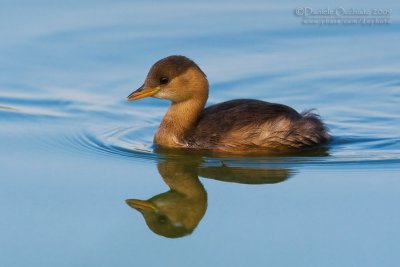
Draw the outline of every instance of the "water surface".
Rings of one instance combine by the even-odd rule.
[[[0,189],[2,218],[0,222],[0,266],[155,266],[203,266],[207,265],[226,266],[397,266],[399,262],[400,220],[398,205],[400,198],[400,100],[399,5],[393,1],[354,3],[341,3],[348,8],[392,8],[390,25],[344,25],[328,26],[304,25],[293,13],[298,4],[287,1],[274,5],[262,1],[182,3],[132,3],[128,1],[95,1],[55,3],[47,1],[1,3],[0,84]],[[149,67],[157,60],[172,54],[183,54],[195,60],[207,74],[211,87],[209,104],[236,98],[255,98],[289,105],[300,111],[314,107],[327,124],[334,138],[328,146],[304,154],[233,157],[154,150],[151,140],[169,103],[154,99],[145,99],[130,104],[125,99],[129,93],[141,85]],[[162,212],[156,213],[142,209],[145,220],[133,205],[149,198]],[[309,6],[324,8],[318,1]],[[342,5],[335,1],[330,7]]]

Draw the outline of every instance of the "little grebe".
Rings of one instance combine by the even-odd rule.
[[[284,105],[249,99],[242,99],[232,100],[210,106],[204,109],[208,96],[208,82],[206,76],[196,63],[186,57],[173,55],[160,60],[152,66],[142,86],[128,96],[128,100],[135,100],[150,96],[157,98],[170,100],[171,104],[162,121],[154,137],[154,143],[163,147],[188,148],[227,152],[288,152],[319,145],[327,142],[330,138],[326,128],[318,116],[310,112],[299,113],[290,107]]]

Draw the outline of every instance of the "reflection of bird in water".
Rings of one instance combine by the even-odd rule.
[[[163,160],[158,163],[158,171],[170,188],[169,191],[155,196],[147,200],[130,199],[126,201],[128,205],[140,211],[150,229],[154,232],[160,235],[173,238],[177,237],[181,237],[191,233],[205,214],[207,206],[207,194],[203,186],[198,179],[198,175],[210,178],[224,181],[251,184],[258,184],[277,183],[286,180],[291,174],[290,170],[284,169],[250,168],[242,167],[231,167],[226,165],[205,167],[200,165],[199,160],[189,160],[183,156],[173,160],[169,159]]]
[[[161,175],[170,188],[169,191],[155,196],[147,200],[142,200],[132,199],[126,200],[127,204],[141,212],[144,217],[149,228],[156,233],[168,237],[180,237],[191,233],[197,225],[205,213],[207,205],[207,194],[203,186],[200,182],[197,175],[197,169],[193,168],[193,164],[183,164],[176,161],[169,161],[165,162],[159,162],[158,166],[158,170]]]
[[[317,115],[310,112],[299,113],[288,106],[250,99],[238,99],[217,104],[204,109],[208,96],[208,82],[205,74],[193,61],[183,56],[170,56],[157,62],[152,66],[142,87],[128,96],[128,100],[135,100],[150,96],[170,100],[172,104],[165,115],[159,128],[154,137],[154,143],[164,147],[187,148],[226,152],[278,152],[297,151],[304,148],[314,147],[327,142],[330,138],[324,125]]]

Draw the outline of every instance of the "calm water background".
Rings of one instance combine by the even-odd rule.
[[[0,150],[0,237],[0,266],[252,266],[398,266],[400,262],[400,213],[400,104],[400,4],[395,1],[337,2],[311,2],[281,1],[274,3],[259,1],[204,1],[200,3],[143,1],[0,1]],[[157,170],[157,164],[173,156],[153,152],[151,145],[152,137],[169,103],[151,99],[128,104],[124,98],[142,83],[149,67],[157,60],[170,54],[182,54],[193,58],[207,74],[211,85],[209,104],[235,98],[254,98],[287,104],[298,110],[316,108],[335,138],[325,155],[237,159],[200,157],[199,169],[222,166],[285,171],[289,179],[273,184],[251,185],[200,177],[208,196],[208,209],[193,234],[177,239],[164,238],[150,231],[139,213],[125,204],[125,199],[133,198],[146,199],[169,190]],[[364,8],[388,8],[392,10],[390,25],[306,26],[293,12],[297,6]]]

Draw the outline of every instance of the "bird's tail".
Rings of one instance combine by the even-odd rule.
[[[319,115],[313,112],[313,110],[306,110],[301,113],[302,117],[301,119],[297,121],[295,128],[296,137],[302,140],[298,140],[305,146],[312,146],[327,143],[331,138],[328,132],[328,129],[324,123],[320,119]]]

